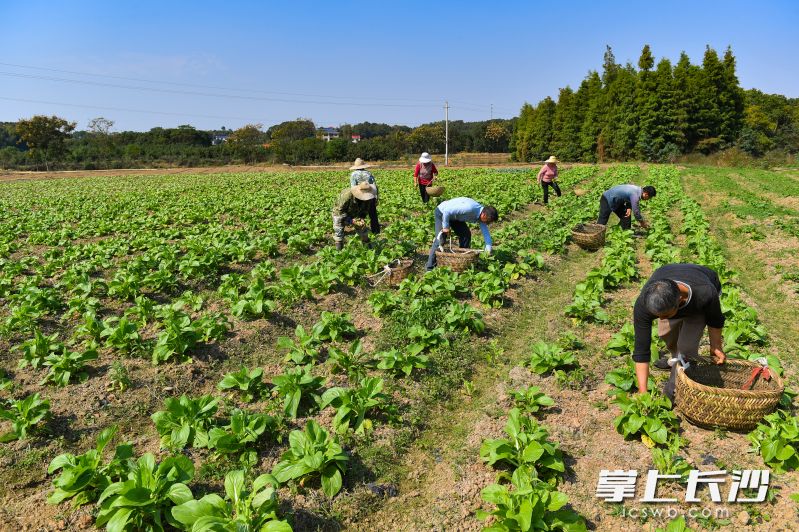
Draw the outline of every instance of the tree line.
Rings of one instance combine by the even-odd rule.
[[[701,65],[693,65],[684,51],[675,66],[666,57],[656,63],[649,45],[644,45],[636,68],[628,62],[625,66],[617,63],[611,48],[607,46],[601,73],[591,70],[576,91],[568,86],[560,90],[557,101],[547,97],[534,106],[526,103],[522,108],[510,142],[513,157],[520,161],[539,161],[555,153],[560,160],[585,162],[635,160],[662,162],[674,161],[678,156],[694,153],[710,154],[733,147],[757,158],[768,153],[793,154],[799,152],[799,99],[741,89],[736,73],[736,60],[730,47],[721,58],[713,48],[707,46]]]
[[[39,115],[14,123],[0,123],[0,167],[14,169],[92,169],[152,166],[192,166],[265,163],[306,164],[351,161],[358,157],[368,160],[395,160],[425,151],[439,153],[444,152],[444,122],[436,122],[414,127],[367,122],[339,127],[341,137],[323,141],[317,126],[309,119],[299,119],[280,123],[265,129],[262,124],[249,124],[233,131],[225,129],[206,131],[187,125],[171,128],[156,127],[146,132],[125,131],[112,133],[113,121],[101,117],[90,120],[86,130],[76,131],[77,124],[60,117]],[[514,120],[498,120],[478,122],[453,121],[449,123],[449,148],[451,152],[483,152],[508,153]],[[352,141],[353,134],[360,137],[356,143]]]

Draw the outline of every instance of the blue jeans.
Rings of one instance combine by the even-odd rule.
[[[438,236],[441,231],[443,224],[443,214],[437,206],[434,211],[435,227],[435,237],[431,247],[426,267],[427,272],[431,270],[436,266],[436,258],[435,253],[439,245],[439,241]],[[462,248],[469,248],[471,241],[471,233],[468,226],[465,222],[457,220],[450,220],[450,228],[458,237],[459,241],[458,245]]]

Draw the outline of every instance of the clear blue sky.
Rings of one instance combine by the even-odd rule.
[[[577,86],[590,69],[600,69],[605,45],[611,45],[619,62],[636,61],[643,45],[649,43],[655,55],[676,61],[682,49],[698,64],[707,43],[722,53],[728,44],[734,48],[742,87],[799,97],[799,1],[671,1],[649,2],[575,1],[566,2],[446,1],[234,1],[74,1],[0,0],[0,121],[12,121],[37,114],[55,114],[76,121],[82,130],[91,117],[102,116],[116,121],[115,131],[187,124],[206,129],[260,122],[267,125],[304,116],[321,126],[368,121],[414,125],[443,118],[443,100],[451,101],[450,119],[487,120],[493,103],[495,117],[513,117],[524,101],[535,103],[566,85]]]

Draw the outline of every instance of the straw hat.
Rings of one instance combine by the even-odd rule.
[[[548,163],[557,163],[559,162],[554,155],[552,155],[545,161],[543,162]]]
[[[372,166],[370,165],[365,163],[361,158],[357,158],[354,163],[349,169],[352,170],[358,170],[368,168]]]
[[[360,200],[367,201],[376,198],[377,189],[375,185],[365,182],[359,184],[352,187],[351,188],[352,193],[355,198]]]
[[[432,159],[430,156],[428,152],[423,152],[420,157],[419,160],[420,163],[428,163],[432,161]]]

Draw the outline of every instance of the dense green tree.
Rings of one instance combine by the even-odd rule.
[[[600,134],[603,126],[605,110],[604,103],[604,95],[602,89],[602,81],[597,71],[591,71],[581,84],[576,94],[576,100],[584,110],[584,116],[580,131],[580,145],[579,149],[581,154],[580,160],[592,163],[600,159]]]
[[[564,160],[571,161],[580,160],[580,132],[584,117],[578,96],[568,86],[560,90],[558,101],[554,113],[551,151],[558,157]]]
[[[311,120],[303,119],[283,122],[271,127],[267,131],[267,136],[274,141],[283,142],[307,139],[308,138],[314,138],[316,135],[316,128],[314,124]]]
[[[65,142],[77,125],[55,115],[51,116],[37,115],[29,119],[21,119],[17,122],[16,131],[22,141],[24,141],[31,151],[35,154],[42,157],[45,163],[45,167],[49,170],[49,161],[62,155],[65,150]]]

